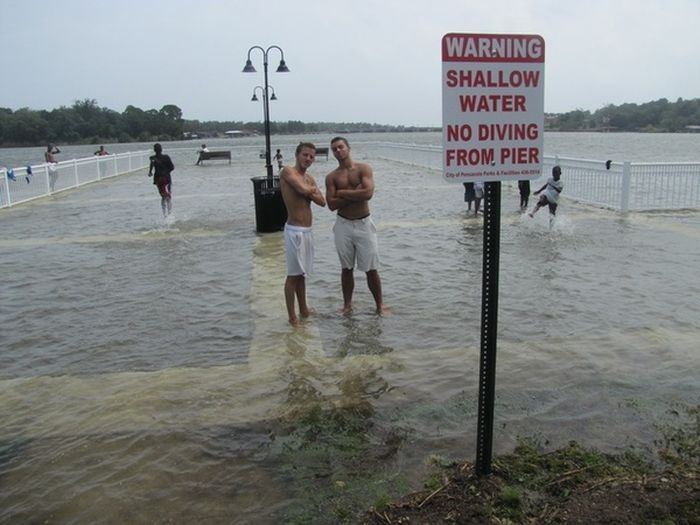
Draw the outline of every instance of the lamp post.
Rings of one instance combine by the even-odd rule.
[[[259,100],[256,93],[259,89],[263,97],[263,110],[264,122],[269,122],[269,108],[265,101],[265,88],[261,86],[256,86],[253,90],[253,94],[251,98],[251,102],[256,102]],[[267,100],[274,101],[278,99],[275,94],[274,87],[270,85],[269,87],[272,93]],[[271,150],[269,141],[266,141],[266,158],[270,154],[271,156]],[[269,165],[271,164],[271,158],[267,162],[268,169],[267,173],[269,179],[270,175]]]
[[[254,102],[259,100],[256,92],[259,88],[261,91],[261,93],[264,93],[264,88],[261,86],[255,86],[251,100],[252,101]],[[277,100],[275,93],[274,87],[270,85],[269,87],[272,92],[272,93],[269,99],[270,101],[274,101]],[[267,118],[267,116],[264,117]]]
[[[271,161],[270,132],[269,104],[270,96],[270,87],[268,83],[268,56],[270,51],[274,49],[280,51],[281,59],[276,72],[290,72],[285,62],[283,50],[278,46],[274,45],[270,46],[266,49],[257,45],[251,47],[248,51],[246,64],[242,71],[245,73],[252,73],[256,72],[251,60],[251,52],[256,49],[261,51],[263,55],[264,77],[264,87],[260,86],[256,86],[253,93],[253,98],[256,99],[255,89],[260,88],[263,96],[265,137],[266,143],[266,166],[267,176],[271,184],[273,176],[273,169]],[[276,99],[273,89],[272,100]]]
[[[266,100],[273,101],[277,100],[275,93],[274,86],[268,86],[271,91],[271,95],[266,99],[267,94],[263,86],[255,86],[251,99],[251,102],[257,102],[258,100],[257,92],[259,89],[263,98],[263,113],[264,121],[268,126],[269,120],[269,107]],[[267,150],[270,151],[270,146],[268,141],[267,146]],[[266,137],[267,139],[267,132]]]

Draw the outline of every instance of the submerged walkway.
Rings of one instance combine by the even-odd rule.
[[[426,456],[469,457],[475,446],[482,219],[466,217],[461,191],[422,169],[371,158],[378,184],[371,208],[379,229],[383,285],[392,316],[377,318],[362,275],[356,278],[356,314],[340,317],[339,268],[332,241],[333,214],[315,207],[316,272],[307,285],[310,303],[319,313],[297,331],[287,324],[283,298],[284,267],[282,234],[255,235],[251,175],[263,170],[258,159],[195,167],[187,153],[175,153],[174,219],[163,222],[156,190],[143,171],[0,212],[0,251],[6,272],[0,308],[3,353],[0,357],[1,478],[0,521],[184,520],[277,520],[310,504],[328,505],[339,479],[352,491],[386,480],[404,488],[420,477]],[[496,451],[508,450],[519,436],[543,435],[554,447],[571,439],[607,450],[648,444],[669,405],[696,402],[700,295],[694,272],[700,253],[700,217],[694,213],[620,215],[563,201],[555,230],[548,230],[546,213],[526,221],[516,211],[518,195],[506,189],[503,200]],[[320,160],[311,169],[319,182],[334,163]],[[321,439],[309,444],[302,430],[311,419]]]

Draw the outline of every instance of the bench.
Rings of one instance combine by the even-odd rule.
[[[231,165],[231,151],[210,151],[208,152],[199,152],[199,156],[196,164],[199,165],[202,161],[206,160],[215,159],[228,159]]]

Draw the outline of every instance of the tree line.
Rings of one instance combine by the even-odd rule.
[[[130,105],[121,113],[98,105],[95,99],[76,100],[72,106],[50,110],[36,110],[22,108],[15,111],[0,107],[0,146],[41,146],[50,143],[74,144],[79,143],[97,144],[179,140],[188,134],[221,135],[230,130],[240,130],[249,133],[264,134],[264,122],[185,120],[181,109],[176,105],[168,104],[159,109],[143,109]],[[306,123],[299,121],[271,122],[271,133],[276,134],[296,134],[340,130],[348,132],[359,131],[410,131],[440,129],[397,126],[388,126],[366,123]]]
[[[95,99],[76,100],[72,106],[49,110],[18,109],[0,108],[0,146],[40,146],[49,143],[89,143],[140,142],[178,140],[189,134],[221,135],[230,130],[239,130],[251,133],[264,134],[264,122],[185,120],[181,108],[169,103],[158,109],[143,110],[130,104],[122,113],[98,105]],[[700,99],[669,101],[665,98],[642,104],[627,103],[618,106],[610,104],[594,112],[579,109],[565,113],[547,115],[545,129],[563,131],[683,132],[689,130],[688,126],[700,126]],[[295,134],[329,132],[349,132],[436,131],[441,128],[395,126],[360,122],[350,123],[316,122],[310,124],[299,121],[274,122],[270,122],[272,134]]]
[[[691,130],[690,126],[700,126],[700,99],[684,100],[680,98],[675,102],[669,102],[666,98],[641,104],[627,103],[616,106],[611,104],[592,112],[578,109],[573,111],[561,114],[548,116],[546,129],[564,131],[616,131],[639,132],[682,132]]]
[[[181,137],[184,122],[181,109],[173,104],[164,105],[160,110],[151,109],[145,110],[129,105],[122,113],[106,108],[99,107],[96,100],[92,99],[76,100],[71,107],[62,107],[51,110],[34,110],[23,108],[13,111],[7,108],[0,108],[0,146],[37,146],[49,143],[109,143],[176,139]]]

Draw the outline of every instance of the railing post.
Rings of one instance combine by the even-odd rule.
[[[45,164],[44,169],[46,175],[46,179],[47,189],[46,194],[49,195],[52,193],[51,188],[50,178],[49,167],[49,163]]]
[[[630,187],[631,177],[631,165],[629,161],[624,161],[623,165],[623,169],[621,189],[620,211],[625,214],[629,208]]]
[[[117,154],[113,154],[114,172],[114,176],[119,175],[118,170]]]
[[[129,152],[128,160],[129,170],[131,173],[132,169],[132,159],[133,155],[132,152]]]
[[[73,159],[74,168],[75,184],[77,188],[79,185],[79,179],[78,170],[77,159]]]
[[[7,175],[7,170],[3,169],[0,172],[4,182],[3,182],[5,190],[7,197],[7,206],[10,207],[12,203],[11,199],[9,183]]]

